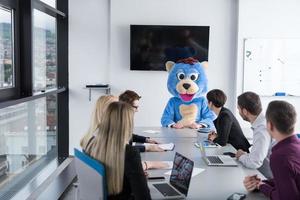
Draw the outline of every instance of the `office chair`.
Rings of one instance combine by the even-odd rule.
[[[81,200],[106,200],[107,198],[107,189],[106,180],[105,169],[104,165],[100,162],[92,158],[83,152],[75,148],[74,150],[75,160],[75,165],[78,181],[78,189],[77,196]]]

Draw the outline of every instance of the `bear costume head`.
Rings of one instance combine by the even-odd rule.
[[[175,63],[171,61],[166,62],[166,69],[169,73],[167,85],[169,92],[174,96],[179,98],[185,102],[190,102],[194,99],[203,96],[207,91],[207,83],[208,83],[204,68],[206,68],[208,64],[206,61],[201,63],[197,60],[191,57],[187,58],[181,59]]]

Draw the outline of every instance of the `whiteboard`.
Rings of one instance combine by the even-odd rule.
[[[271,96],[278,92],[284,92],[289,95],[300,96],[300,39],[256,39],[245,39],[244,44],[244,72],[243,91],[252,91],[264,96]]]

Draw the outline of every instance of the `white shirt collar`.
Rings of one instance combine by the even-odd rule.
[[[254,129],[263,124],[264,125],[266,125],[266,122],[265,117],[262,111],[257,117],[255,120],[252,124],[251,128]]]

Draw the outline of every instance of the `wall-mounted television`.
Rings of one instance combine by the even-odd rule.
[[[165,62],[170,60],[175,62],[180,59],[191,56],[197,59],[201,62],[204,61],[208,61],[209,35],[209,26],[181,26],[159,25],[130,25],[130,70],[153,70],[160,71],[165,70]]]

